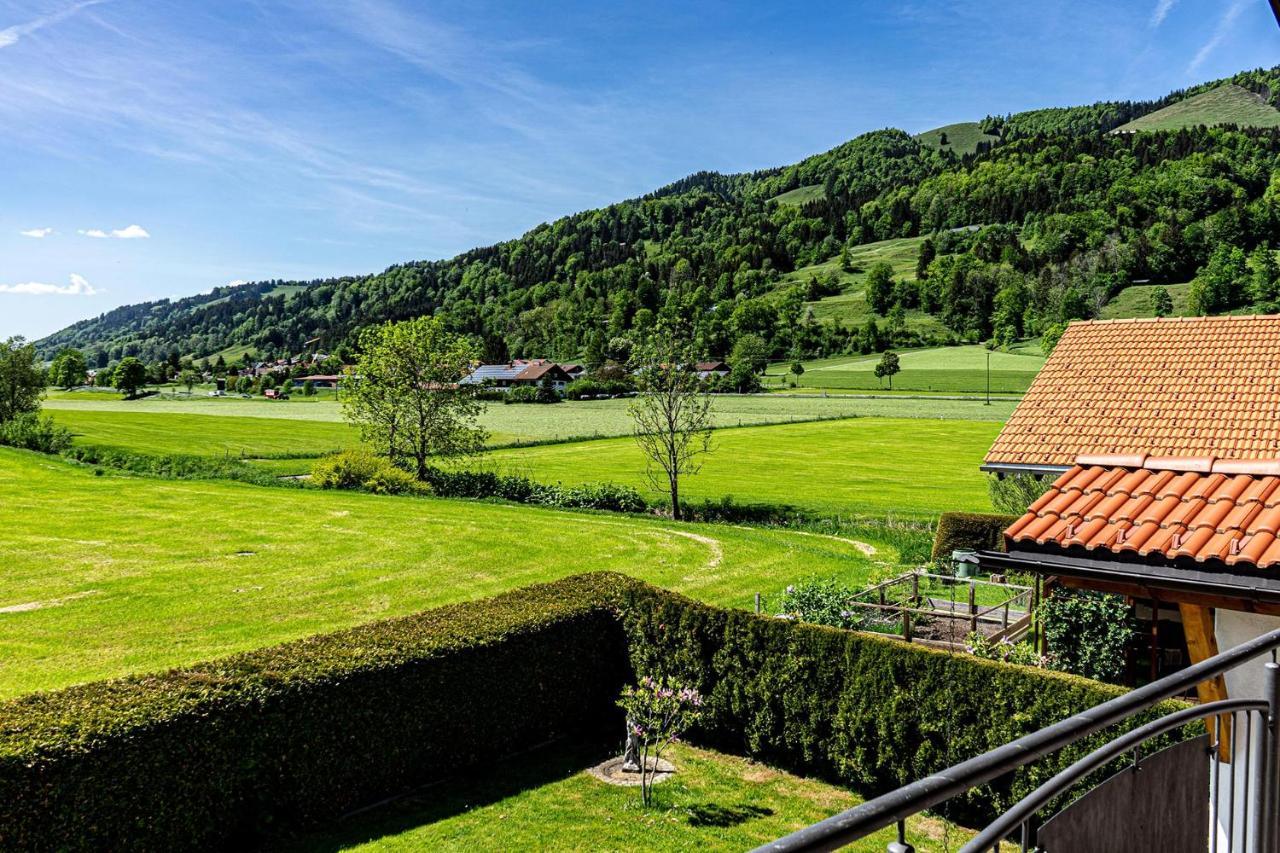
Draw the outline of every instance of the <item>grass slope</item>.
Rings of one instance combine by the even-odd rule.
[[[370,851],[590,849],[596,851],[673,850],[748,850],[857,804],[862,799],[840,787],[794,775],[749,760],[677,743],[667,753],[677,768],[675,776],[655,788],[656,808],[642,810],[637,789],[606,785],[580,769],[603,756],[563,744],[452,782],[446,790],[435,789],[351,820],[329,836],[305,841],[293,849]],[[945,825],[936,818],[919,816],[908,821],[908,835],[921,851],[941,850],[947,831],[954,843],[969,839],[971,832]],[[847,848],[854,853],[881,853],[897,834],[888,828]]]
[[[1280,127],[1280,112],[1253,93],[1235,84],[1225,84],[1208,91],[1190,97],[1164,108],[1140,117],[1118,128],[1114,132],[1173,130],[1196,125],[1235,124],[1243,126],[1264,127]]]
[[[1116,319],[1154,317],[1153,302],[1155,291],[1163,287],[1169,292],[1173,305],[1173,316],[1184,316],[1188,314],[1188,307],[1190,283],[1164,285],[1132,285],[1123,289],[1103,307],[1099,313],[1099,319]]]
[[[893,390],[980,395],[986,391],[988,349],[980,344],[952,347],[939,347],[899,351],[901,372],[893,377]],[[805,370],[797,383],[801,388],[822,389],[886,390],[888,386],[873,374],[881,358],[879,354],[860,356],[844,356],[803,362]],[[1010,351],[990,351],[991,391],[998,394],[1021,393],[1027,389],[1045,361],[1037,342],[1022,342]],[[790,363],[777,363],[769,367],[770,383],[791,382]]]
[[[776,196],[770,199],[781,204],[800,205],[824,197],[824,187],[820,184],[802,186]]]
[[[1001,426],[995,423],[882,419],[853,420],[734,429],[714,434],[714,449],[698,475],[686,479],[681,487],[686,499],[733,497],[740,502],[786,503],[828,513],[930,517],[946,510],[990,511],[984,476],[977,468]],[[629,484],[653,494],[645,475],[645,461],[632,439],[607,439],[598,441],[496,451],[487,458],[501,469],[527,474],[541,481],[571,483],[609,480]]]
[[[0,448],[0,548],[5,556],[4,584],[0,586],[0,700],[34,690],[170,667],[497,592],[584,571],[615,570],[721,605],[748,607],[756,590],[771,596],[799,578],[837,575],[862,584],[876,565],[854,543],[830,537],[717,525],[683,525],[657,520],[548,510],[525,506],[256,487],[230,482],[171,481],[104,475],[48,457]],[[891,549],[884,549],[877,559],[896,559]]]
[[[997,142],[999,137],[981,132],[978,122],[961,122],[940,127],[916,135],[916,139],[926,146],[939,150],[950,150],[960,155],[975,153],[979,142]],[[947,137],[947,144],[943,146],[941,139],[944,132]]]

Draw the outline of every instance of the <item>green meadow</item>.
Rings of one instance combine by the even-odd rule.
[[[990,351],[978,344],[899,351],[900,372],[892,378],[893,391],[973,395],[985,395],[988,379],[988,357],[990,365],[990,389],[993,394],[1019,394],[1025,392],[1045,362],[1037,340],[1019,343],[1010,351]],[[766,380],[771,385],[795,382],[798,388],[867,391],[888,390],[888,380],[878,379],[873,373],[882,356],[876,355],[843,356],[803,362],[804,372],[797,380],[790,372],[790,363],[776,363],[770,366]]]
[[[704,458],[702,470],[682,483],[684,497],[694,500],[733,497],[736,501],[787,504],[829,514],[929,518],[947,510],[991,511],[984,476],[978,468],[1001,426],[995,422],[876,418],[859,419],[724,430],[713,434],[713,452]],[[622,438],[494,451],[486,455],[487,463],[505,472],[525,474],[541,482],[577,483],[599,481],[626,483],[657,497],[645,474],[645,460],[633,440]]]
[[[999,137],[983,133],[978,122],[962,122],[940,127],[918,134],[915,138],[926,146],[940,150],[951,150],[958,155],[962,155],[976,152],[978,144],[983,141],[993,143],[999,141]],[[946,142],[942,142],[945,136]]]
[[[898,557],[891,547],[875,541],[873,557],[855,540],[801,533],[550,510],[526,506],[253,486],[223,481],[174,481],[117,475],[22,451],[0,449],[0,548],[6,556],[5,582],[0,589],[0,699],[90,680],[163,669],[453,602],[481,598],[511,588],[587,571],[616,570],[719,605],[749,607],[756,592],[775,596],[786,584],[808,577],[838,576],[858,585]]]

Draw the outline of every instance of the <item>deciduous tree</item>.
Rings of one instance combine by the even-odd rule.
[[[0,344],[0,423],[5,423],[22,414],[38,411],[45,382],[34,345],[27,343],[22,337],[12,337]]]
[[[343,384],[343,415],[357,427],[364,442],[392,460],[413,470],[420,480],[426,478],[429,459],[465,456],[482,450],[487,434],[476,422],[484,407],[467,385],[459,385],[478,353],[467,339],[449,331],[438,317],[426,317],[369,327],[359,336],[361,355]]]
[[[68,348],[63,350],[55,357],[49,372],[49,380],[52,385],[66,389],[84,384],[87,374],[87,366],[85,357],[77,350]]]
[[[146,367],[137,357],[125,357],[117,366],[114,373],[114,385],[128,398],[134,398],[147,381],[147,372]]]

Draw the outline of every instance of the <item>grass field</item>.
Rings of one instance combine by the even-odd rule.
[[[986,391],[988,351],[983,345],[952,346],[900,351],[899,355],[901,372],[893,377],[893,390],[982,394]],[[876,378],[873,371],[882,357],[878,354],[862,356],[847,356],[803,362],[805,370],[798,382],[800,388],[823,389],[886,390],[887,382]],[[1037,342],[1023,342],[1009,351],[990,351],[991,389],[993,393],[1023,393],[1045,362]],[[790,363],[776,363],[767,371],[771,383],[791,382]]]
[[[1243,126],[1266,127],[1280,126],[1280,112],[1249,91],[1234,84],[1226,84],[1183,100],[1164,108],[1140,117],[1122,126],[1113,132],[1171,130],[1202,124],[1209,125],[1231,123]]]
[[[496,592],[585,571],[617,570],[714,603],[747,608],[757,590],[771,596],[796,579],[836,576],[861,585],[882,560],[897,561],[886,545],[871,559],[852,540],[722,525],[682,525],[664,521],[473,502],[386,497],[305,489],[272,489],[221,481],[172,481],[103,474],[50,457],[0,448],[0,548],[7,562],[0,592],[0,699],[83,681],[166,668]]]
[[[884,419],[863,419],[728,430],[714,434],[714,448],[700,473],[686,480],[681,489],[687,499],[732,497],[739,502],[765,502],[789,504],[831,514],[918,517],[931,517],[945,510],[990,511],[984,476],[977,468],[1000,428],[997,423]],[[607,439],[598,441],[494,451],[486,459],[501,470],[525,474],[543,482],[573,483],[599,481],[627,483],[654,495],[644,474],[645,462],[631,439]]]
[[[781,204],[801,205],[810,201],[823,197],[824,189],[821,184],[813,184],[800,187],[778,195],[770,199]]]
[[[342,421],[341,409],[335,402],[274,402],[261,399],[213,398],[121,400],[117,395],[56,392],[45,404],[54,419],[74,431],[78,443],[114,447],[145,453],[185,453],[258,457],[305,454],[314,456],[356,443],[356,433]],[[882,416],[989,420],[1004,420],[1012,409],[1008,402],[988,407],[972,401],[893,399],[861,399],[855,396],[812,398],[781,395],[714,397],[715,422],[721,426],[779,423],[817,418]],[[625,400],[567,402],[552,406],[491,404],[481,422],[491,431],[491,443],[500,444],[568,438],[630,435],[632,424]],[[307,460],[292,460],[278,464],[279,473],[302,473],[310,468]]]
[[[1102,308],[1099,314],[1099,319],[1113,319],[1154,317],[1153,302],[1155,291],[1163,287],[1169,292],[1173,305],[1172,316],[1184,316],[1188,315],[1189,283],[1164,285],[1132,285],[1122,290]]]
[[[299,851],[540,850],[590,849],[596,851],[673,850],[747,850],[862,802],[858,796],[840,787],[797,776],[737,757],[676,743],[668,753],[678,773],[655,788],[656,806],[646,811],[639,806],[637,789],[607,785],[582,770],[606,756],[571,745],[550,746],[518,761],[510,761],[416,797],[412,796],[349,822],[328,837],[311,839],[292,848]],[[908,820],[908,835],[921,851],[941,850],[947,834],[956,847],[972,834],[929,816]],[[845,849],[858,853],[881,853],[896,836],[886,829]]]
[[[997,142],[999,137],[983,133],[978,122],[962,122],[936,128],[916,135],[916,139],[926,146],[940,150],[944,149],[954,151],[958,156],[975,152],[980,141]],[[948,144],[943,145],[941,139],[945,132]]]

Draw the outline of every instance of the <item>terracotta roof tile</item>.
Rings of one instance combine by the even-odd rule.
[[[1018,544],[1130,553],[1169,559],[1183,558],[1269,568],[1280,565],[1280,508],[1280,477],[1270,474],[1274,460],[1261,460],[1251,466],[1235,465],[1231,474],[1217,472],[1215,460],[1195,460],[1193,467],[1204,470],[1185,471],[1187,460],[1145,460],[1142,467],[1122,466],[1076,465],[1069,469],[1004,533],[1011,546]],[[1150,467],[1167,463],[1167,470]]]
[[[1095,456],[1211,457],[1221,460],[1280,459],[1280,316],[1250,316],[1072,323],[985,458],[988,464],[1071,465],[1080,454]],[[1138,467],[1141,463],[1113,461],[1110,466]],[[1280,463],[1268,474],[1280,475]]]

